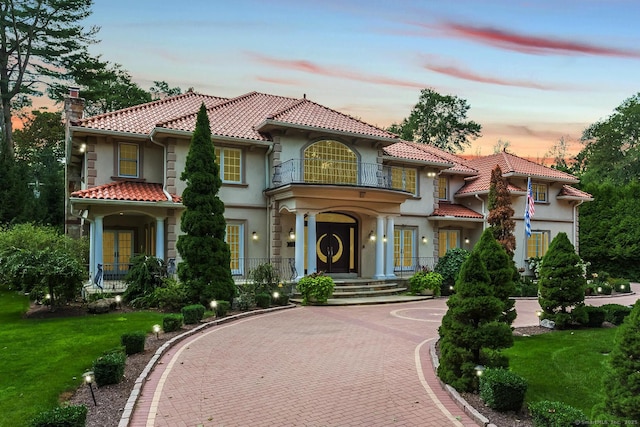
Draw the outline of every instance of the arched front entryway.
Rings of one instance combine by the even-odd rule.
[[[321,213],[316,216],[316,254],[317,270],[333,274],[357,273],[358,265],[358,222],[356,218],[346,214],[329,212],[327,213]]]

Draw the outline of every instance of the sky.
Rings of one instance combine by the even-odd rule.
[[[418,100],[421,88],[429,88],[467,100],[470,107],[468,118],[482,124],[482,135],[464,153],[490,155],[498,140],[510,142],[509,151],[517,155],[542,158],[562,137],[568,141],[570,153],[581,150],[580,136],[586,127],[609,116],[624,100],[639,92],[640,60],[640,3],[636,0],[420,0],[228,0],[94,0],[93,13],[85,24],[100,26],[99,42],[89,49],[104,60],[121,64],[141,87],[149,90],[154,80],[216,96],[234,97],[253,91],[300,98],[305,94],[310,100],[384,128],[407,117]]]

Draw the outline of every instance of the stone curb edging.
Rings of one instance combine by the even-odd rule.
[[[488,418],[481,414],[473,407],[451,386],[443,382],[436,374],[441,387],[443,388],[461,410],[476,422],[479,426],[486,427],[496,427],[496,425],[490,422]],[[430,354],[433,367],[436,372],[439,365],[439,360],[435,348],[437,341],[432,341],[430,347]]]
[[[118,427],[128,427],[136,404],[140,396],[142,388],[148,376],[153,370],[164,353],[182,340],[203,330],[215,326],[243,318],[297,307],[294,303],[290,305],[274,307],[266,309],[243,312],[232,316],[225,317],[204,323],[198,326],[172,338],[157,349],[154,355],[150,360],[135,382],[122,414]]]

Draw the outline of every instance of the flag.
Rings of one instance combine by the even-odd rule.
[[[535,212],[535,207],[531,182],[531,178],[529,176],[527,186],[527,198],[526,202],[524,218],[525,222],[525,233],[527,238],[531,237],[531,225],[530,220],[533,216]]]

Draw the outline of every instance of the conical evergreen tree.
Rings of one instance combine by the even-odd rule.
[[[609,359],[609,369],[604,379],[605,405],[606,410],[615,415],[628,420],[640,420],[640,303],[636,302],[631,312],[617,331],[614,348]]]
[[[489,196],[489,214],[487,220],[491,226],[495,238],[503,247],[510,257],[513,257],[515,249],[515,236],[512,234],[515,228],[514,211],[511,205],[511,197],[508,188],[508,181],[503,177],[501,169],[497,164],[493,171],[492,169]]]
[[[513,323],[517,315],[515,308],[515,301],[509,297],[515,293],[516,285],[516,281],[519,275],[512,259],[494,237],[492,229],[488,228],[483,233],[480,240],[474,247],[474,251],[478,251],[487,271],[489,278],[489,282],[494,294],[504,305],[503,312],[500,320],[509,325]]]
[[[181,229],[185,233],[178,238],[177,247],[183,259],[178,268],[178,276],[188,287],[190,300],[207,305],[212,299],[231,301],[236,292],[230,268],[230,249],[225,241],[226,225],[224,217],[224,204],[218,197],[221,181],[219,174],[219,167],[216,162],[214,145],[211,138],[210,124],[204,103],[198,112],[197,120],[185,166],[181,179],[187,182],[182,197],[185,208],[181,218]]]
[[[496,357],[495,351],[513,345],[513,337],[510,327],[506,324],[498,321],[504,310],[504,303],[494,295],[489,276],[478,251],[474,250],[462,266],[455,287],[456,293],[450,297],[447,303],[449,308],[443,319],[439,330],[440,338],[440,363],[437,376],[460,391],[470,391],[477,389],[478,381],[475,368],[478,364],[490,367],[503,366],[507,364],[504,358]]]
[[[544,317],[554,320],[558,327],[563,327],[569,320],[568,308],[584,302],[584,292],[586,281],[580,264],[581,260],[568,238],[566,233],[560,232],[552,241],[547,252],[543,258],[540,270],[539,288],[540,292],[539,303],[544,313]]]

